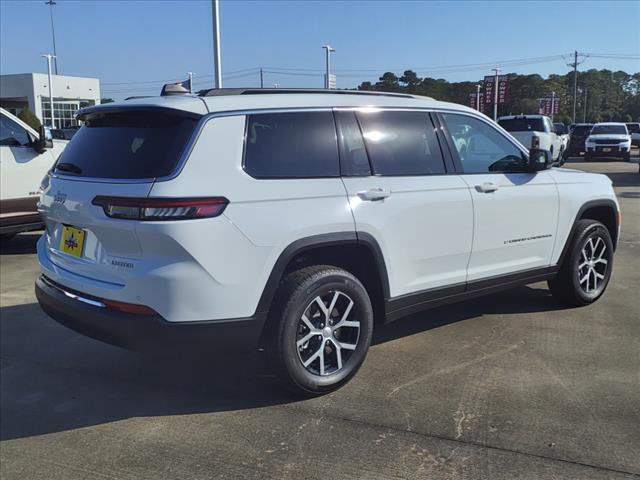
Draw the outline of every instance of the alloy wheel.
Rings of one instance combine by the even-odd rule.
[[[581,250],[577,273],[580,286],[583,291],[589,294],[594,294],[603,287],[609,265],[610,257],[606,243],[601,236],[596,236],[588,239]]]
[[[298,323],[296,342],[296,348],[300,361],[307,371],[315,375],[326,376],[340,371],[357,348],[360,332],[360,321],[356,319],[357,310],[353,300],[346,294],[338,290],[332,290],[324,294],[316,296],[306,307]]]

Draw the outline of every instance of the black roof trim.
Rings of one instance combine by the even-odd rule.
[[[385,96],[408,98],[415,98],[413,95],[400,93],[372,91],[346,90],[318,89],[306,88],[222,88],[214,89],[202,90],[198,92],[198,96],[205,97],[239,95],[279,94],[333,94],[356,95]]]
[[[109,103],[107,104],[100,104],[92,106],[79,110],[76,114],[76,119],[83,121],[94,115],[98,115],[104,113],[141,112],[148,112],[169,114],[197,119],[201,118],[203,114],[157,105],[148,105],[113,103]]]

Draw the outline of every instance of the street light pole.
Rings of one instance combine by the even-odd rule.
[[[325,84],[325,88],[328,89],[330,88],[330,53],[336,51],[329,45],[324,45],[322,48],[326,50],[326,65]]]
[[[555,91],[552,91],[551,104],[551,112],[550,110],[551,116],[551,122],[553,123],[554,116],[555,102]]]
[[[56,47],[55,34],[53,16],[53,5],[56,5],[56,2],[52,0],[49,0],[44,3],[50,6],[50,16],[52,35],[53,44],[54,66],[54,70],[56,75],[58,75],[57,56]]]
[[[495,72],[494,95],[494,121],[497,122],[497,118],[498,98],[498,87],[499,75],[500,69],[496,68],[495,68],[491,70]]]
[[[480,92],[481,86],[482,85],[478,84],[476,86],[476,107],[477,111],[481,111],[480,106]]]
[[[212,0],[212,15],[213,37],[214,59],[214,88],[222,88],[221,59],[220,42],[219,19],[219,0]]]
[[[586,123],[587,102],[587,91],[588,89],[585,85],[584,92],[584,96],[583,115],[583,123]]]
[[[48,76],[49,98],[50,105],[51,127],[55,129],[54,108],[52,83],[51,61],[53,57],[55,60],[55,55],[45,54],[41,56],[47,59],[48,71]]]
[[[188,73],[189,83],[189,93],[193,94],[193,72],[186,72]]]

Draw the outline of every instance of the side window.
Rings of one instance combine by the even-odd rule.
[[[17,146],[22,146],[27,145],[31,142],[29,136],[26,130],[17,123],[5,115],[0,115],[0,145]]]
[[[335,116],[338,127],[339,138],[338,139],[340,151],[341,167],[341,172],[343,176],[371,176],[371,170],[368,157],[360,128],[353,111],[336,111]]]
[[[340,173],[335,125],[332,112],[303,112],[248,115],[244,163],[245,171],[256,178],[293,178],[338,177]]]
[[[527,170],[526,160],[520,150],[510,141],[498,131],[483,121],[470,116],[444,113],[442,114],[459,157],[464,173],[513,172],[521,172]]]
[[[445,173],[444,162],[429,114],[425,112],[397,111],[384,111],[380,112],[357,112],[357,118],[360,124],[374,175],[392,175],[413,176]]]

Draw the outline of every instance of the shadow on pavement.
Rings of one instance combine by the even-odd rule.
[[[36,232],[29,232],[20,234],[10,239],[4,239],[0,240],[0,255],[9,255],[32,254],[36,254],[36,243],[42,234],[41,230]]]
[[[281,389],[265,367],[266,359],[259,353],[241,356],[222,355],[215,352],[200,353],[179,351],[160,355],[142,354],[112,347],[76,334],[48,318],[36,303],[25,305],[11,306],[0,309],[1,358],[0,399],[1,410],[0,439],[7,440],[97,425],[135,417],[159,416],[234,411],[295,402],[301,399]],[[493,296],[435,309],[377,327],[373,344],[379,344],[456,322],[495,313],[526,313],[558,309],[547,290],[523,287],[501,296],[499,301]]]

